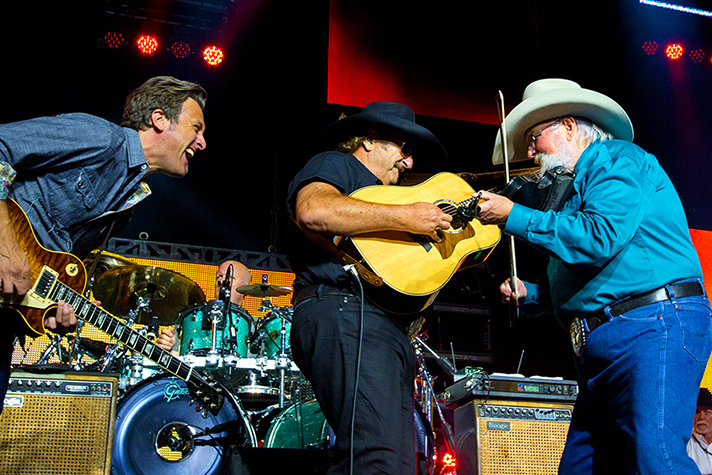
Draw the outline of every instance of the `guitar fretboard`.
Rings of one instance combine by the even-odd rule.
[[[77,316],[83,320],[95,326],[121,342],[131,349],[148,358],[170,373],[191,384],[210,390],[214,390],[192,367],[158,346],[130,327],[57,279],[50,271],[45,269],[40,276],[34,290],[40,297],[56,302],[62,300],[72,305]]]

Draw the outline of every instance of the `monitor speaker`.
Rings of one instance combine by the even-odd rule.
[[[117,379],[103,375],[96,376],[79,373],[47,375],[13,372],[0,419],[0,473],[18,475],[54,474],[93,475],[108,475],[110,471],[111,453],[116,405]]]
[[[487,475],[556,474],[563,449],[573,409],[573,405],[523,400],[516,401],[488,399],[489,400],[477,399],[455,409],[455,440],[458,475]]]

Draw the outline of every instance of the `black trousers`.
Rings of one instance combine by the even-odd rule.
[[[387,317],[383,311],[366,301],[363,307],[363,334],[354,431],[354,474],[416,474],[416,457],[414,415],[414,381],[416,360],[404,331],[395,321]],[[322,286],[318,295],[298,302],[295,306],[291,331],[291,344],[294,360],[312,384],[317,399],[329,424],[336,434],[334,463],[329,470],[330,474],[348,474],[350,465],[351,419],[359,340],[361,305],[360,298],[347,292]]]

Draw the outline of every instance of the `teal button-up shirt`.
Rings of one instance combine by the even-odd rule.
[[[632,143],[618,139],[590,144],[576,163],[573,193],[560,212],[534,210],[515,203],[503,231],[531,243],[551,257],[542,285],[527,283],[527,297],[522,308],[523,312],[549,306],[563,323],[572,317],[598,310],[619,300],[686,278],[702,278],[701,266],[690,236],[685,213],[675,188],[655,157]]]

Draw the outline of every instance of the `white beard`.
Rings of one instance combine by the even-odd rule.
[[[567,143],[557,137],[555,144],[557,147],[557,153],[553,154],[548,154],[541,152],[534,155],[535,162],[540,163],[540,176],[542,176],[548,171],[559,166],[562,166],[568,169],[572,169],[569,164],[573,163],[574,156],[567,147]]]
[[[539,153],[535,155],[535,159],[540,165],[540,175],[542,176],[548,171],[559,166],[563,166],[568,168],[566,163],[569,163],[569,157],[565,156],[565,154],[559,153],[552,155],[543,153]]]

